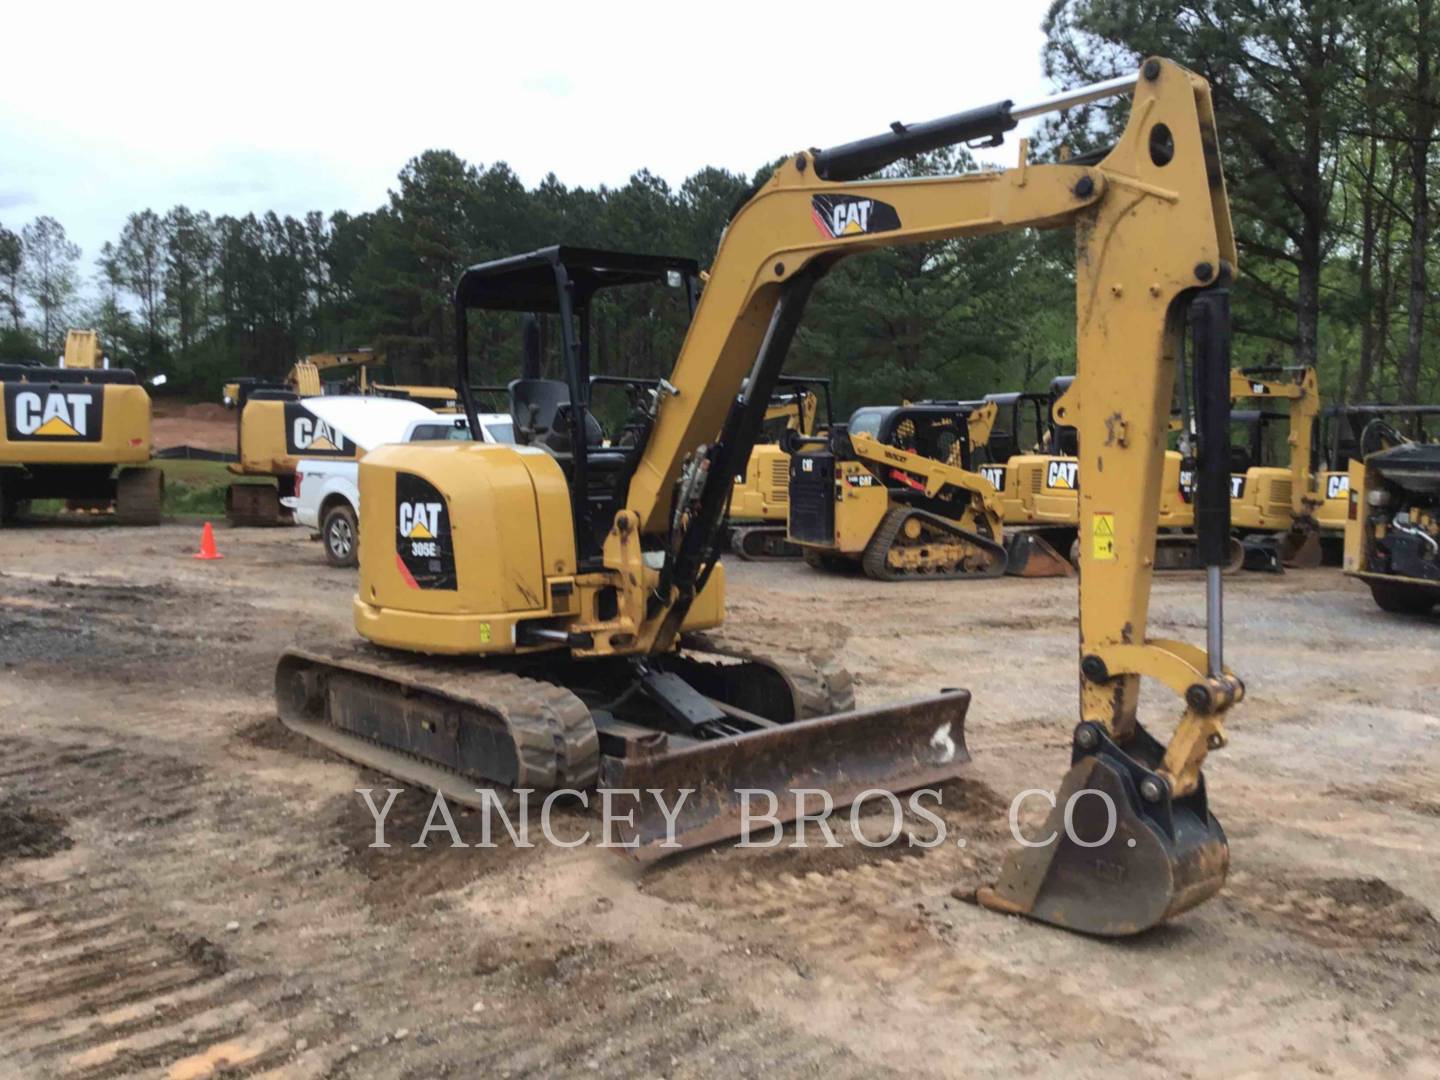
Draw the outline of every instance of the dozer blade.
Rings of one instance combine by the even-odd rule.
[[[964,737],[964,722],[971,695],[965,690],[951,690],[931,698],[821,717],[651,755],[602,760],[600,786],[639,792],[633,797],[613,797],[618,811],[612,843],[624,843],[637,860],[647,863],[692,848],[741,836],[747,804],[761,836],[769,835],[764,813],[783,823],[795,820],[798,789],[811,789],[805,809],[818,812],[822,798],[813,789],[828,791],[835,809],[851,806],[862,793],[877,790],[899,793],[954,778],[970,760]],[[674,806],[682,791],[689,791],[670,826],[656,801],[655,790],[659,790],[667,808]],[[765,792],[775,795],[773,811]]]
[[[1222,888],[1228,867],[1228,844],[1218,821],[1208,813],[1202,780],[1194,795],[1172,800],[1162,779],[1113,743],[1097,725],[1083,724],[1077,731],[1077,756],[1065,778],[1043,831],[1030,844],[1008,855],[996,886],[979,890],[977,899],[988,908],[1031,918],[1071,930],[1108,937],[1136,935],[1201,903]],[[1129,749],[1156,763],[1164,749],[1139,727]],[[1078,750],[1083,737],[1096,747],[1090,752]],[[1143,798],[1142,789],[1159,795],[1153,802]],[[1066,826],[1066,806],[1071,807],[1070,826]]]
[[[1005,573],[1012,576],[1031,577],[1074,577],[1076,572],[1074,566],[1037,532],[1019,531],[1005,534],[1007,559]]]

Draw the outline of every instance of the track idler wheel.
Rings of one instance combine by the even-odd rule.
[[[1098,724],[1082,723],[1076,730],[1074,757],[1042,832],[1007,858],[996,886],[979,890],[977,900],[990,909],[1024,916],[1078,932],[1110,937],[1138,934],[1184,912],[1216,894],[1224,883],[1228,867],[1228,844],[1219,822],[1208,812],[1203,777],[1192,795],[1174,799],[1164,778],[1142,761],[1158,764],[1165,750],[1140,727],[1123,751]]]

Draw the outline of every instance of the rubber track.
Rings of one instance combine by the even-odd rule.
[[[763,525],[759,526],[737,526],[730,531],[729,539],[730,549],[743,560],[759,562],[788,561],[799,557],[801,553],[798,545],[791,544],[786,538],[787,532],[784,526]],[[779,553],[773,553],[766,550],[769,537],[778,541]]]
[[[1003,575],[1006,563],[1006,556],[1003,547],[972,532],[955,527],[938,516],[901,507],[891,510],[882,521],[866,548],[862,558],[863,571],[872,579],[884,581],[915,580],[947,580],[996,577]],[[991,551],[994,570],[974,572],[959,570],[951,572],[909,572],[892,570],[888,564],[888,555],[906,519],[913,515],[921,516],[928,523],[947,529],[959,537]]]
[[[691,633],[682,639],[682,647],[696,653],[705,653],[762,664],[779,672],[791,689],[797,719],[805,719],[853,710],[856,704],[852,676],[832,655],[809,652],[784,642],[767,641],[754,632]]]
[[[541,789],[581,788],[594,784],[599,768],[599,741],[589,709],[578,697],[564,687],[502,671],[465,669],[424,663],[411,659],[395,659],[364,648],[329,654],[295,650],[308,659],[369,676],[395,686],[426,691],[500,717],[515,740],[519,770],[517,786]],[[404,753],[387,745],[386,750]],[[427,764],[444,769],[425,758]]]

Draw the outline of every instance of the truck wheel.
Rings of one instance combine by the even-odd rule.
[[[1425,590],[1397,583],[1372,581],[1370,585],[1374,600],[1381,609],[1391,613],[1416,615],[1427,614],[1437,601],[1435,595]]]
[[[353,509],[347,504],[336,504],[324,514],[321,527],[321,537],[327,563],[336,567],[354,567],[358,565],[358,524]]]

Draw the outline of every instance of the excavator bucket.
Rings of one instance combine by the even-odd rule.
[[[954,779],[971,759],[963,735],[970,692],[950,689],[935,697],[779,725],[757,733],[691,745],[673,751],[602,760],[600,786],[611,790],[615,830],[609,842],[627,845],[636,859],[648,863],[681,851],[740,836],[753,823],[760,843],[776,822],[793,822],[801,811],[819,812],[826,792],[837,810],[851,805],[868,792],[900,793]]]
[[[1018,531],[1005,534],[1007,558],[1005,573],[1012,576],[1031,577],[1074,577],[1076,570],[1070,561],[1059,553],[1040,533],[1032,531]]]
[[[1322,547],[1318,530],[1295,529],[1283,535],[1279,541],[1280,558],[1284,566],[1299,569],[1309,569],[1319,567],[1322,562]]]
[[[1077,731],[1076,753],[1042,833],[1008,856],[996,886],[980,889],[977,899],[987,908],[1028,917],[1074,931],[1109,937],[1136,935],[1193,907],[1217,893],[1224,883],[1228,865],[1228,843],[1218,822],[1208,811],[1202,781],[1194,794],[1173,800],[1164,782],[1153,770],[1117,746],[1097,725],[1083,723]],[[1128,749],[1157,764],[1164,749],[1139,727]],[[1081,742],[1090,742],[1092,750],[1080,750]]]

